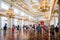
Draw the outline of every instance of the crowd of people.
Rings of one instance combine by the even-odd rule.
[[[23,25],[23,30],[27,30],[27,29],[31,31],[29,32],[36,31],[37,31],[38,34],[42,32],[42,28],[45,32],[48,32],[49,28],[48,30],[48,26],[44,25],[43,28],[40,24],[36,25],[35,24],[33,25],[28,25],[30,26],[26,25]],[[54,25],[51,25],[50,28],[50,32],[53,36],[55,31],[57,34],[59,31],[59,27],[56,26],[55,28]],[[21,26],[17,25],[19,26],[12,25],[12,31],[14,34],[14,31],[16,28],[19,32],[21,30]],[[3,29],[6,31],[7,29],[7,24],[5,24]]]

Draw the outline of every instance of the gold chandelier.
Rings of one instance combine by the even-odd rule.
[[[41,4],[40,7],[40,11],[43,12],[48,12],[50,10],[50,6],[48,1],[44,0],[46,1],[41,1],[40,4]]]
[[[12,10],[14,9],[9,8],[9,9],[6,14],[8,14],[6,15],[10,17],[8,18],[13,18],[15,15],[14,11]]]
[[[9,9],[7,10],[6,15],[10,18],[14,18],[15,14],[14,10],[12,8],[12,4],[11,4]]]

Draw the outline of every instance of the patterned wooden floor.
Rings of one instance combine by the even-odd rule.
[[[27,30],[22,32],[20,31],[15,30],[15,32],[13,34],[11,30],[3,31],[2,29],[0,32],[0,40],[54,40],[58,40],[60,39],[56,39],[52,37],[54,39],[51,39],[51,36],[50,39],[49,38],[48,34],[44,33],[42,36],[42,34],[38,34],[36,31],[32,32],[31,32]]]

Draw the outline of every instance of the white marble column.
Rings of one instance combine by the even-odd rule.
[[[8,23],[8,27],[11,28],[12,28],[12,25],[14,25],[14,18],[9,18]]]
[[[12,25],[14,25],[14,18],[12,18]]]
[[[22,20],[21,32],[23,36],[23,30],[24,20]]]
[[[0,10],[1,8],[1,0],[0,2]]]
[[[24,21],[24,24],[27,25],[28,25],[28,21]]]
[[[19,20],[19,25],[22,26],[22,20]]]
[[[58,21],[59,31],[60,33],[60,0],[58,0],[59,10],[58,17]]]
[[[23,19],[23,25],[25,25],[25,21]]]
[[[19,23],[17,24],[21,26],[22,25],[22,21],[20,20],[19,19],[17,23]]]
[[[28,21],[26,21],[26,25],[28,25]]]
[[[0,15],[0,28],[1,30],[2,23],[1,19],[2,21],[2,19]]]

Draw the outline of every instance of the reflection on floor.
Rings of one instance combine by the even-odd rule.
[[[58,36],[57,39],[55,38],[57,37],[51,36],[50,39],[49,38],[48,34],[46,33],[45,32],[42,36],[42,34],[38,34],[36,31],[32,32],[28,31],[29,30],[23,31],[23,33],[20,31],[15,30],[15,32],[13,34],[10,29],[6,31],[1,30],[0,33],[0,40],[55,40],[60,40]]]

